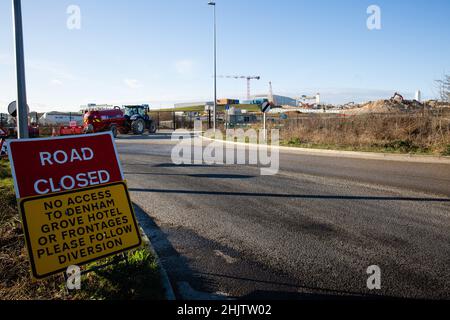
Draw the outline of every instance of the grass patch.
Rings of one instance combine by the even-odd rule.
[[[11,174],[9,168],[9,162],[5,160],[0,160],[0,300],[20,300],[43,299],[61,299],[62,297],[57,277],[45,281],[32,283],[30,275],[30,267],[25,245],[22,226],[18,213],[16,199],[12,183]],[[58,277],[61,282],[62,277]]]
[[[450,119],[443,114],[435,112],[420,112],[422,113],[373,114],[350,117],[335,117],[331,116],[325,117],[314,116],[291,118],[281,123],[276,122],[271,126],[280,128],[280,136],[282,144],[297,147],[376,152],[410,154],[450,155]]]
[[[328,143],[312,143],[296,137],[288,140],[280,140],[280,146],[324,150],[352,151],[359,152],[370,152],[383,153],[404,154],[431,155],[435,154],[430,148],[418,146],[410,141],[402,141],[402,140],[379,144],[357,145],[351,145]],[[250,143],[250,138],[245,136],[245,141],[239,141],[235,138],[233,142]],[[441,152],[443,156],[450,155],[450,144],[445,152]],[[227,136],[223,135],[223,140],[227,140]],[[269,139],[267,143],[271,143],[269,132]],[[259,131],[255,130],[258,134],[259,137]]]
[[[87,300],[91,299],[110,300],[144,299],[155,300],[164,299],[163,291],[159,276],[158,266],[152,253],[146,248],[135,250],[127,253],[128,261],[124,261],[90,273],[82,277],[82,290],[68,294],[65,289],[65,281],[63,275],[57,275],[43,281],[35,282],[31,280],[30,267],[28,256],[25,246],[22,225],[19,217],[9,164],[8,160],[0,160],[0,300]],[[96,267],[110,261],[115,258],[109,258],[89,265],[88,268]]]
[[[5,189],[10,189],[13,185],[13,181],[9,165],[9,162],[5,160],[0,160],[0,190]]]
[[[82,277],[82,290],[73,296],[74,299],[85,300],[91,299],[98,300],[145,300],[150,298],[154,300],[160,300],[165,299],[160,281],[158,265],[153,255],[147,249],[139,249],[128,254],[128,261],[122,261],[114,265],[99,270]],[[100,264],[104,264],[105,260],[94,264],[89,267],[95,267]],[[105,261],[110,262],[114,258],[110,258]]]

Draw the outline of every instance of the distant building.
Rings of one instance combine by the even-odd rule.
[[[76,121],[77,125],[82,125],[83,123],[83,116],[81,113],[59,112],[49,112],[44,114],[40,117],[38,121],[40,125],[69,125],[71,121]]]
[[[415,100],[419,102],[421,102],[422,99],[422,95],[420,90],[417,90],[415,96]]]
[[[296,107],[297,105],[297,100],[290,97],[277,95],[273,95],[274,103],[278,106],[289,106]],[[257,99],[266,99],[270,100],[270,98],[268,94],[264,94],[266,95],[255,95],[254,98]]]

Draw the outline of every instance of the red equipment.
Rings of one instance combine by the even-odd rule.
[[[87,133],[92,133],[108,131],[112,131],[114,136],[117,136],[118,132],[125,134],[129,132],[128,131],[125,125],[126,120],[123,112],[118,106],[113,109],[99,110],[89,110],[85,112],[84,119],[84,131]]]
[[[84,133],[84,127],[82,126],[63,126],[65,127],[60,127],[59,131],[59,135],[62,136],[76,135],[80,135]]]

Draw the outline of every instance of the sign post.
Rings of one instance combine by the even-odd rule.
[[[226,112],[225,121],[225,129],[228,130],[230,123],[230,105],[226,105],[225,108]]]
[[[8,141],[9,156],[29,255],[34,279],[42,279],[60,272],[73,265],[79,266],[141,246],[141,238],[120,164],[112,134],[107,133],[46,139],[29,139]]]
[[[264,102],[261,107],[261,109],[263,113],[263,131],[264,139],[266,142],[267,138],[266,123],[266,113],[270,111],[271,109],[271,104],[268,102]]]
[[[21,0],[12,0],[13,8],[14,31],[15,41],[16,74],[17,86],[17,115],[18,137],[20,139],[24,139],[29,138],[27,100],[26,91],[25,70],[24,53],[23,36],[22,17]]]

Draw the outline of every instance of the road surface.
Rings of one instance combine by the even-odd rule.
[[[309,299],[361,297],[388,297],[450,299],[450,165],[354,159],[291,153],[284,151],[280,154],[280,170],[277,176],[261,176],[257,166],[241,165],[173,165],[170,153],[175,144],[168,135],[161,134],[150,137],[123,137],[118,140],[118,150],[140,222],[148,234],[167,271],[178,298],[189,299],[239,298],[244,299]],[[368,290],[367,285],[367,268],[373,264],[381,268],[381,290]]]

